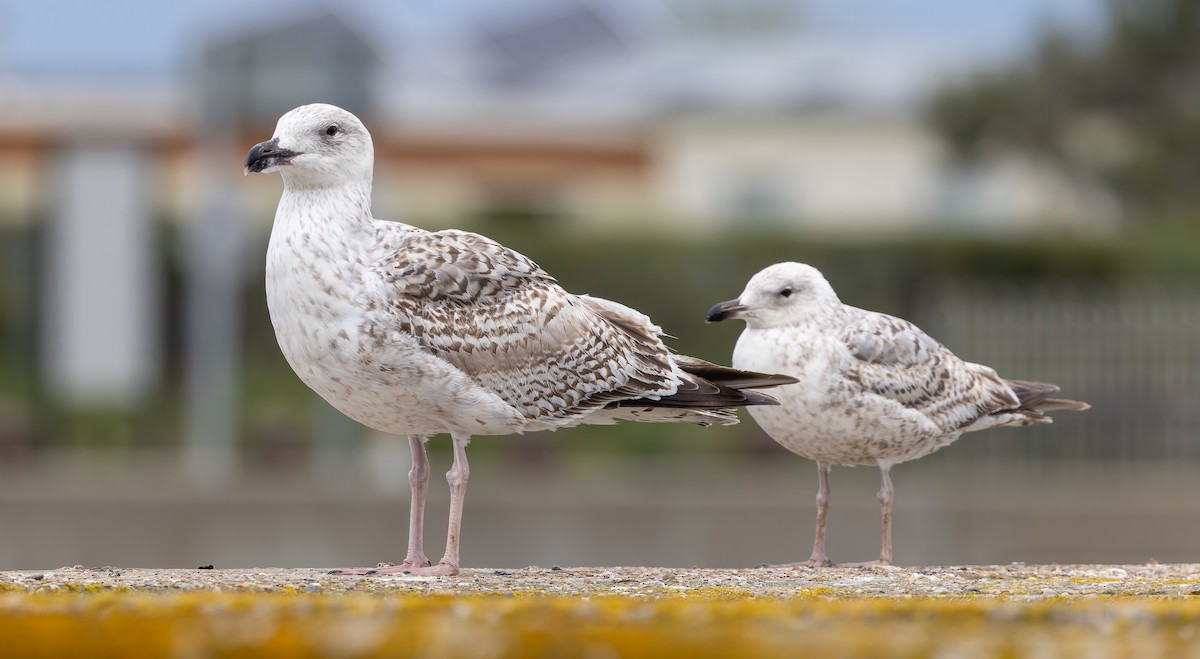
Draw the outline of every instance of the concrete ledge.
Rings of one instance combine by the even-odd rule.
[[[75,566],[49,570],[0,571],[0,589],[30,592],[101,592],[106,591],[189,592],[377,593],[466,595],[481,594],[513,594],[541,596],[630,596],[645,598],[691,595],[749,598],[753,597],[850,599],[869,598],[987,598],[1011,600],[1066,599],[1115,597],[1195,598],[1200,602],[1200,564],[1148,565],[1013,565],[1001,566],[830,568],[691,569],[635,567],[589,568],[582,567],[468,568],[456,577],[371,576],[332,575],[325,569],[299,568],[204,569],[153,569]]]

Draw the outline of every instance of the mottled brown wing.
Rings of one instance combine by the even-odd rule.
[[[963,361],[910,322],[884,314],[855,310],[860,315],[842,336],[857,362],[848,370],[847,377],[867,391],[897,402],[906,407],[921,412],[945,430],[964,428],[984,416],[1020,406],[1012,391],[991,368]]]
[[[494,392],[528,418],[554,423],[618,400],[672,394],[678,383],[667,352],[657,334],[630,327],[599,314],[582,298],[567,293],[533,261],[483,236],[460,231],[409,234],[389,261],[385,275],[395,291],[390,304],[402,330],[411,334],[427,349],[468,374],[476,382]]]

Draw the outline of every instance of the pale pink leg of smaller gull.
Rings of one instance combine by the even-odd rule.
[[[856,563],[840,564],[844,567],[868,567],[880,565],[891,566],[893,561],[891,524],[892,516],[892,507],[894,496],[894,490],[890,477],[890,465],[880,464],[882,479],[881,488],[877,496],[881,506],[882,526],[882,545],[879,560]]]
[[[890,465],[881,465],[882,482],[878,497],[881,505],[882,519],[882,547],[879,561],[880,565],[891,565],[893,560],[892,543],[892,507],[894,495],[894,489],[890,477]]]
[[[831,566],[832,562],[828,559],[825,549],[825,533],[826,521],[831,492],[829,480],[831,465],[827,463],[818,462],[819,487],[816,499],[817,508],[816,519],[816,526],[813,550],[810,559],[799,562],[767,566],[779,568],[802,567],[822,567]]]

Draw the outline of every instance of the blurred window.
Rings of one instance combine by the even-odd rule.
[[[727,192],[723,210],[728,215],[735,218],[773,224],[780,223],[794,212],[789,201],[789,188],[779,176],[768,172],[745,172],[733,178]]]
[[[968,165],[959,165],[944,172],[940,189],[940,197],[938,201],[940,215],[957,223],[975,224],[981,222],[987,213],[984,177],[976,167]]]

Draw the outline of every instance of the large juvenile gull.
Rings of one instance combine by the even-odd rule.
[[[246,172],[280,172],[285,183],[267,250],[266,281],[268,307],[279,345],[289,364],[306,384],[343,413],[372,428],[408,437],[412,454],[409,548],[404,563],[364,572],[451,575],[458,573],[461,514],[469,473],[465,449],[471,435],[499,435],[621,420],[729,424],[738,422],[733,407],[776,403],[772,397],[749,390],[793,382],[794,378],[745,372],[670,353],[648,316],[612,301],[566,292],[533,261],[481,235],[453,230],[430,232],[407,225],[373,219],[370,208],[374,148],[369,133],[356,116],[329,104],[297,107],[280,118],[272,139],[252,147],[245,162]],[[452,495],[445,557],[432,567],[422,549],[423,514],[429,471],[424,444],[429,435],[451,433],[455,454],[447,477]]]
[[[990,367],[963,361],[907,320],[843,305],[821,273],[811,266],[792,262],[773,265],[754,275],[739,298],[714,305],[707,315],[709,323],[731,318],[745,319],[747,326],[736,343],[732,364],[737,368],[793,374],[799,382],[773,391],[781,406],[750,409],[750,414],[773,439],[792,452],[817,462],[819,478],[815,543],[810,559],[787,566],[831,566],[825,551],[825,524],[830,494],[829,475],[831,464],[879,466],[883,483],[878,495],[882,510],[882,547],[879,559],[866,564],[892,564],[891,517],[893,490],[888,470],[895,464],[923,457],[953,442],[964,432],[1003,426],[1021,426],[1052,422],[1048,412],[1086,410],[1087,403],[1050,398],[1060,388],[1052,384],[1003,379]]]

